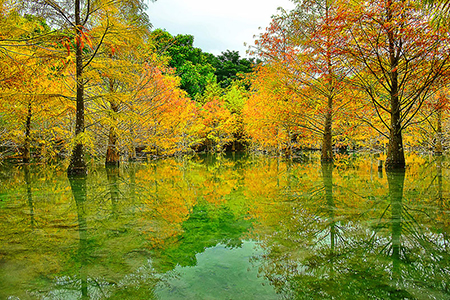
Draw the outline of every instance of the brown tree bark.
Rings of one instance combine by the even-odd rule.
[[[398,96],[395,105],[397,113],[391,113],[391,126],[390,131],[388,148],[385,168],[388,170],[401,169],[405,169],[405,159],[403,146],[402,133],[400,121],[400,115],[398,107]]]
[[[107,149],[105,165],[108,166],[117,166],[118,168],[120,161],[120,155],[117,147],[117,143],[118,137],[116,133],[116,129],[112,126],[110,130],[108,141],[108,145]]]

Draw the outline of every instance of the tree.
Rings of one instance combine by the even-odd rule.
[[[252,90],[248,99],[243,108],[243,116],[244,130],[245,134],[249,139],[250,144],[254,150],[260,150],[279,155],[283,153],[290,157],[292,153],[293,148],[298,148],[302,146],[311,147],[316,147],[315,138],[311,136],[311,130],[304,128],[311,128],[307,122],[310,111],[304,104],[302,97],[295,93],[284,84],[280,84],[280,78],[283,74],[278,64],[270,64],[259,66],[250,80],[252,85]],[[311,119],[315,118],[311,115]]]
[[[297,112],[300,122],[296,124],[321,137],[322,162],[331,162],[333,158],[333,134],[332,125],[345,104],[341,96],[345,87],[343,83],[349,71],[343,63],[343,58],[338,50],[345,40],[339,33],[343,24],[334,20],[338,13],[339,1],[311,1],[295,1],[298,7],[291,12],[275,17],[265,33],[261,35],[257,43],[258,54],[276,68],[280,84],[292,94],[296,94],[300,105],[296,109],[302,110]],[[291,101],[288,97],[285,101]]]
[[[70,49],[70,39],[66,44],[68,48],[69,56],[72,52],[69,50],[74,50],[75,71],[76,116],[75,129],[75,139],[69,166],[67,171],[69,175],[78,175],[87,173],[87,168],[85,160],[85,154],[83,142],[85,138],[85,105],[86,97],[85,88],[88,81],[86,77],[86,71],[95,57],[99,54],[99,50],[108,34],[112,34],[112,27],[110,23],[110,19],[114,14],[133,13],[140,16],[144,16],[143,20],[147,20],[144,13],[145,5],[139,0],[135,1],[119,0],[111,2],[107,1],[97,1],[67,0],[60,2],[41,0],[32,4],[32,9],[37,9],[51,20],[53,25],[66,30],[69,37],[74,39],[74,49]],[[95,27],[102,28],[101,32],[95,36],[90,35]],[[52,15],[47,13],[52,11]]]
[[[217,76],[217,80],[221,87],[225,88],[231,85],[235,80],[239,79],[239,75],[247,74],[252,72],[254,67],[257,63],[254,59],[240,58],[239,51],[233,51],[227,50],[216,57],[213,61],[213,67],[216,69],[215,74]]]
[[[437,25],[444,24],[442,25],[448,26],[449,24],[450,8],[450,2],[446,0],[421,0],[417,2],[421,2],[430,13],[434,15],[434,21],[437,21]]]
[[[157,156],[166,155],[171,155],[191,152],[193,147],[198,143],[197,130],[197,119],[198,115],[197,108],[193,100],[189,99],[185,91],[180,88],[180,78],[174,74],[174,70],[166,66],[151,56],[144,65],[139,82],[134,88],[136,92],[130,99],[130,103],[127,103],[128,109],[126,113],[126,118],[130,123],[130,132],[128,136],[128,144],[133,147],[130,152],[136,147],[143,149],[148,154]]]
[[[415,122],[415,118],[422,107],[433,84],[448,70],[449,52],[448,32],[444,28],[435,29],[432,25],[428,16],[410,1],[387,0],[375,2],[366,1],[356,4],[350,2],[341,9],[339,18],[346,18],[346,34],[352,37],[345,50],[350,59],[351,64],[356,67],[355,76],[358,80],[358,85],[367,95],[385,129],[377,128],[379,132],[389,139],[386,163],[386,169],[401,169],[405,167],[405,159],[402,133],[409,126]]]
[[[117,8],[117,12],[109,18],[110,34],[104,41],[97,57],[91,64],[93,71],[91,76],[90,93],[93,97],[87,108],[92,113],[101,117],[90,122],[99,124],[97,131],[102,135],[107,136],[107,142],[105,162],[105,166],[118,166],[120,159],[120,146],[123,142],[124,129],[131,102],[135,100],[135,95],[152,79],[144,76],[147,63],[156,63],[154,58],[155,54],[151,49],[152,45],[150,38],[150,29],[143,16],[137,15],[127,7]]]
[[[425,121],[413,125],[414,132],[416,133],[414,137],[416,145],[428,148],[433,150],[434,154],[438,155],[442,155],[445,147],[448,142],[448,120],[448,114],[450,110],[450,100],[448,83],[440,80],[435,89],[426,100],[423,108],[419,114],[419,119]],[[420,135],[418,140],[417,132]]]
[[[56,137],[56,133],[55,119],[71,106],[62,96],[65,91],[61,77],[66,68],[61,62],[60,46],[51,44],[47,41],[50,37],[54,38],[51,30],[43,18],[30,15],[21,16],[12,9],[2,20],[5,27],[5,34],[0,41],[2,70],[1,79],[3,83],[0,88],[0,106],[3,112],[3,117],[8,120],[7,131],[9,140],[19,146],[23,163],[28,163],[31,159],[31,147],[37,148],[39,146],[41,154],[51,149],[55,141],[61,139]],[[60,122],[59,126],[62,132],[65,122]],[[38,126],[40,130],[33,130]]]
[[[202,106],[199,113],[203,127],[202,134],[204,141],[204,146],[206,146],[206,150],[213,152],[219,152],[223,151],[225,146],[231,143],[235,140],[234,136],[237,130],[236,115],[231,113],[226,104],[224,97],[225,92],[219,85],[215,76],[211,76],[208,80],[208,85],[206,86],[204,94],[201,99]]]
[[[152,35],[156,43],[156,47],[159,52],[168,56],[169,66],[174,67],[181,78],[181,88],[185,90],[192,99],[195,99],[202,95],[207,84],[207,78],[214,74],[215,69],[212,65],[213,55],[208,53],[204,53],[201,49],[193,46],[194,38],[192,35],[181,35],[173,36],[169,33],[160,29],[158,29],[152,32]]]

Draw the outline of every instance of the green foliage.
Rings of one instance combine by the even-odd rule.
[[[226,107],[233,113],[241,114],[247,98],[247,92],[242,82],[238,81],[233,81],[231,85],[229,86],[225,95],[224,94],[224,99]]]
[[[215,70],[211,63],[212,55],[207,53],[203,53],[202,50],[193,46],[194,38],[192,35],[181,35],[173,36],[169,33],[160,29],[158,29],[152,32],[153,39],[155,40],[156,47],[159,52],[169,57],[169,65],[176,69],[176,73],[180,76],[181,80],[180,87],[186,91],[192,99],[196,99],[203,93],[207,84],[207,78],[212,75],[213,75]]]
[[[206,92],[206,86],[210,83],[212,74],[216,76],[218,84],[223,88],[228,87],[243,74],[251,73],[255,64],[259,62],[253,59],[240,58],[238,51],[233,51],[227,50],[217,57],[210,53],[202,52],[201,49],[193,47],[194,39],[193,35],[181,35],[173,36],[169,33],[160,29],[156,29],[152,34],[157,50],[161,53],[169,57],[169,65],[175,69],[181,78],[181,88],[188,92],[191,98],[195,99],[200,102],[206,97],[203,93]]]
[[[213,66],[215,67],[216,71],[215,73],[217,77],[218,81],[223,88],[230,86],[235,80],[239,79],[239,75],[253,72],[253,66],[257,64],[260,61],[255,61],[254,59],[240,58],[238,51],[232,51],[228,50],[215,58]]]
[[[206,84],[204,92],[202,96],[197,99],[198,102],[202,104],[209,102],[222,97],[224,93],[224,91],[221,87],[217,82],[217,77],[212,74],[206,78],[206,80],[207,84]]]

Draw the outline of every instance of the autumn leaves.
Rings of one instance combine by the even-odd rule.
[[[228,51],[217,57],[193,47],[193,37],[188,35],[173,36],[162,30],[151,31],[143,3],[136,1],[120,1],[114,2],[73,0],[58,4],[48,2],[17,6],[2,1],[0,49],[0,112],[2,152],[10,156],[15,152],[26,162],[38,154],[46,161],[58,156],[70,158],[69,173],[86,173],[86,159],[100,158],[108,165],[118,165],[122,159],[134,160],[141,152],[157,157],[202,151],[218,152],[244,148],[290,156],[297,150],[307,148],[322,149],[322,162],[331,162],[336,148],[387,148],[387,168],[405,168],[404,148],[408,146],[432,146],[437,154],[444,150],[447,135],[449,46],[447,28],[432,26],[426,11],[411,1],[387,1],[314,0],[296,1],[297,8],[274,17],[272,23],[258,39],[252,53],[262,60],[258,66],[253,59],[241,59],[237,53]]]
[[[271,118],[273,132],[279,137],[271,146],[273,150],[288,149],[293,146],[310,147],[311,140],[313,147],[322,148],[322,161],[332,161],[332,146],[372,147],[377,144],[387,144],[387,168],[397,169],[405,167],[404,148],[404,135],[410,135],[408,130],[420,128],[429,134],[421,140],[407,138],[408,145],[415,146],[433,139],[435,135],[426,123],[433,123],[437,111],[420,116],[424,104],[437,97],[435,91],[446,90],[448,74],[449,45],[447,29],[433,27],[425,10],[411,1],[308,1],[297,1],[297,9],[274,18],[272,24],[259,38],[255,51],[267,61],[257,72],[258,76],[254,103],[265,108],[254,112],[255,120],[266,123]],[[255,130],[252,137],[257,141],[261,139],[260,146],[264,145],[264,134],[259,138]],[[277,116],[273,116],[273,112],[278,110]]]
[[[243,137],[240,115],[247,91],[239,81],[234,82],[238,69],[230,71],[224,67],[222,77],[228,83],[222,87],[217,81],[212,64],[218,65],[227,63],[227,57],[221,62],[212,55],[193,47],[193,37],[186,35],[175,37],[161,30],[151,31],[143,9],[143,3],[122,1],[112,2],[75,1],[65,3],[35,3],[31,5],[40,16],[32,17],[25,15],[27,11],[6,3],[1,17],[2,31],[1,111],[3,151],[9,156],[16,154],[26,163],[33,157],[48,161],[58,157],[70,158],[68,169],[70,175],[85,174],[88,160],[99,158],[105,161],[106,165],[118,165],[121,159],[133,160],[143,153],[158,157],[192,152],[198,150],[223,151],[226,146],[232,148],[236,139]],[[251,71],[251,61],[245,61],[245,68]],[[236,53],[229,53],[234,60]]]

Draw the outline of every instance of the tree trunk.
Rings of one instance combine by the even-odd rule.
[[[443,174],[442,170],[443,166],[443,157],[437,157],[436,160],[437,180],[438,200],[438,204],[440,209],[440,213],[443,214],[445,213],[441,210],[444,208],[444,199],[445,199],[443,195],[444,195],[443,190]]]
[[[388,148],[386,161],[385,168],[388,170],[401,169],[405,169],[405,160],[403,146],[401,127],[399,123],[399,116],[391,116],[391,127]]]
[[[87,167],[84,158],[84,151],[83,142],[79,140],[79,135],[85,132],[84,111],[84,93],[83,70],[83,57],[80,40],[81,39],[80,2],[82,0],[75,0],[75,36],[77,37],[76,54],[76,120],[75,129],[76,143],[72,152],[69,166],[67,171],[69,175],[81,175],[87,173]]]
[[[321,161],[324,163],[328,163],[333,161],[332,142],[332,97],[328,97],[328,105],[326,114],[325,119],[325,123],[323,137],[322,148]]]
[[[328,163],[333,161],[332,142],[332,129],[333,107],[334,76],[333,74],[332,51],[331,35],[328,29],[330,26],[330,3],[327,1],[325,1],[325,20],[327,29],[326,46],[327,75],[326,78],[328,88],[327,104],[327,108],[325,118],[325,123],[323,137],[321,159],[322,163]]]
[[[130,138],[128,146],[128,161],[136,161],[137,159],[136,150],[136,146],[134,141],[135,133],[133,121],[130,121],[129,126],[129,132]],[[132,104],[131,102],[130,110],[133,114],[134,113],[134,109]]]
[[[112,126],[111,126],[109,134],[108,148],[107,149],[105,165],[108,166],[117,166],[118,168],[120,161],[120,157],[119,152],[117,148],[117,143],[118,137],[116,133],[116,128]]]
[[[22,151],[22,159],[23,163],[29,163],[31,158],[30,143],[31,127],[32,109],[32,105],[30,100],[28,103],[28,109],[25,126],[25,139]]]
[[[436,141],[434,149],[434,154],[437,155],[442,155],[443,151],[442,138],[443,135],[442,130],[442,110],[443,109],[439,108],[437,110],[437,124],[436,137]]]
[[[391,118],[389,142],[385,168],[388,170],[399,169],[405,169],[405,160],[403,147],[402,132],[400,113],[400,105],[398,79],[398,68],[399,58],[397,53],[399,52],[396,46],[399,42],[395,40],[393,28],[389,28],[388,31],[389,51],[390,69],[391,69],[390,76],[391,83],[390,98],[390,112]],[[389,22],[392,18],[392,1],[388,1],[387,6],[387,21]]]
[[[113,117],[113,126],[110,127],[108,145],[107,149],[105,165],[108,166],[117,166],[118,168],[120,161],[120,154],[117,145],[118,138],[116,124],[116,119],[117,118]],[[119,107],[113,100],[110,102],[111,108],[111,109],[114,113],[118,113]]]

